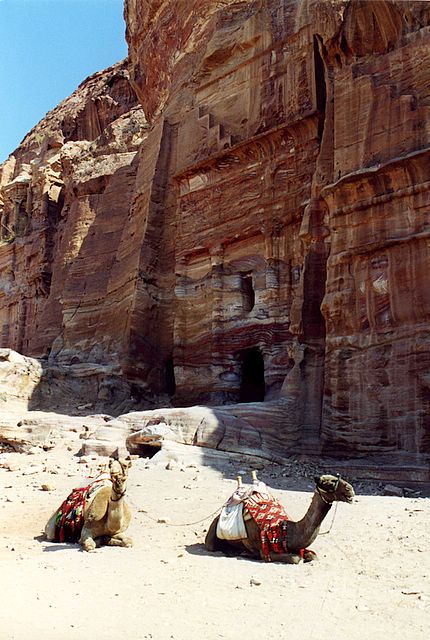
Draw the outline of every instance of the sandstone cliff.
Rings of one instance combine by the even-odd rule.
[[[78,404],[88,397],[112,400],[110,382],[120,372],[116,354],[123,339],[121,305],[126,304],[127,292],[123,284],[133,277],[118,255],[129,243],[133,235],[126,222],[131,205],[137,168],[136,155],[146,131],[146,121],[128,77],[126,61],[86,79],[70,98],[66,99],[30,132],[19,147],[1,167],[0,180],[0,322],[2,330],[1,344],[25,354],[43,358],[55,371],[57,380],[70,374],[81,381]],[[64,364],[68,367],[67,374],[61,368]]]
[[[270,401],[285,407],[285,418],[295,447],[349,454],[387,453],[416,461],[430,455],[429,228],[430,84],[430,8],[427,2],[339,0],[177,0],[125,0],[131,86],[123,66],[95,75],[36,128],[2,167],[2,242],[0,249],[2,344],[30,356],[46,356],[51,366],[111,367],[128,382],[136,400],[170,401],[177,405]],[[99,384],[100,399],[111,400],[113,386]],[[283,429],[278,420],[266,429]]]

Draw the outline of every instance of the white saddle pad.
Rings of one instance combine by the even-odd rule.
[[[243,485],[237,488],[222,509],[217,525],[216,534],[218,538],[228,540],[240,540],[247,537],[243,513],[243,505],[244,501],[255,493],[258,493],[270,499],[270,494],[265,483],[260,481],[257,485]]]
[[[243,518],[243,504],[241,502],[235,504],[233,503],[225,505],[222,509],[217,526],[216,534],[218,538],[228,540],[238,540],[246,538],[247,535]]]

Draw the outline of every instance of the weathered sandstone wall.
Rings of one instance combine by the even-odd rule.
[[[62,124],[52,122],[51,142],[45,142],[49,118],[36,128],[2,168],[3,244],[0,249],[2,344],[29,355],[48,355],[51,365],[81,362],[114,363],[133,386],[136,398],[170,398],[175,405],[216,404],[263,400],[285,402],[292,441],[304,449],[351,454],[387,453],[417,460],[430,454],[429,227],[430,88],[430,8],[427,2],[339,0],[176,0],[125,0],[131,86],[123,69],[120,89],[113,95],[103,73],[91,79],[60,107]]]
[[[132,265],[124,263],[121,256],[127,251],[137,255],[141,244],[133,245],[133,233],[128,223],[138,165],[136,155],[146,132],[146,121],[129,81],[126,62],[122,62],[89,78],[30,132],[18,148],[0,168],[0,311],[1,345],[41,359],[56,371],[57,380],[66,376],[61,367],[67,364],[71,373],[82,381],[81,396],[90,396],[89,400],[108,400],[122,386],[108,382],[121,374],[119,358],[128,349],[127,316],[134,292],[129,283],[136,278]],[[65,390],[60,403],[71,393]],[[107,374],[103,373],[103,365],[108,365]],[[85,400],[81,397],[76,399],[77,405]]]

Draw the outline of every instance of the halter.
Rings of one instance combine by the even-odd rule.
[[[328,492],[324,490],[317,487],[317,491],[319,495],[323,502],[327,504],[330,508],[332,506],[332,502],[328,501],[322,494],[322,492],[326,493]]]
[[[110,497],[110,501],[114,502],[118,502],[126,493],[126,490],[120,493],[116,490],[113,483],[112,484],[112,490],[115,495],[118,496],[117,499]]]

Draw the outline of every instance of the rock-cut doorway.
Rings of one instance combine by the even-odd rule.
[[[264,401],[265,393],[265,382],[264,361],[263,356],[259,348],[250,348],[240,352],[239,356],[240,368],[240,379],[239,402],[243,403],[252,402],[260,402]]]

